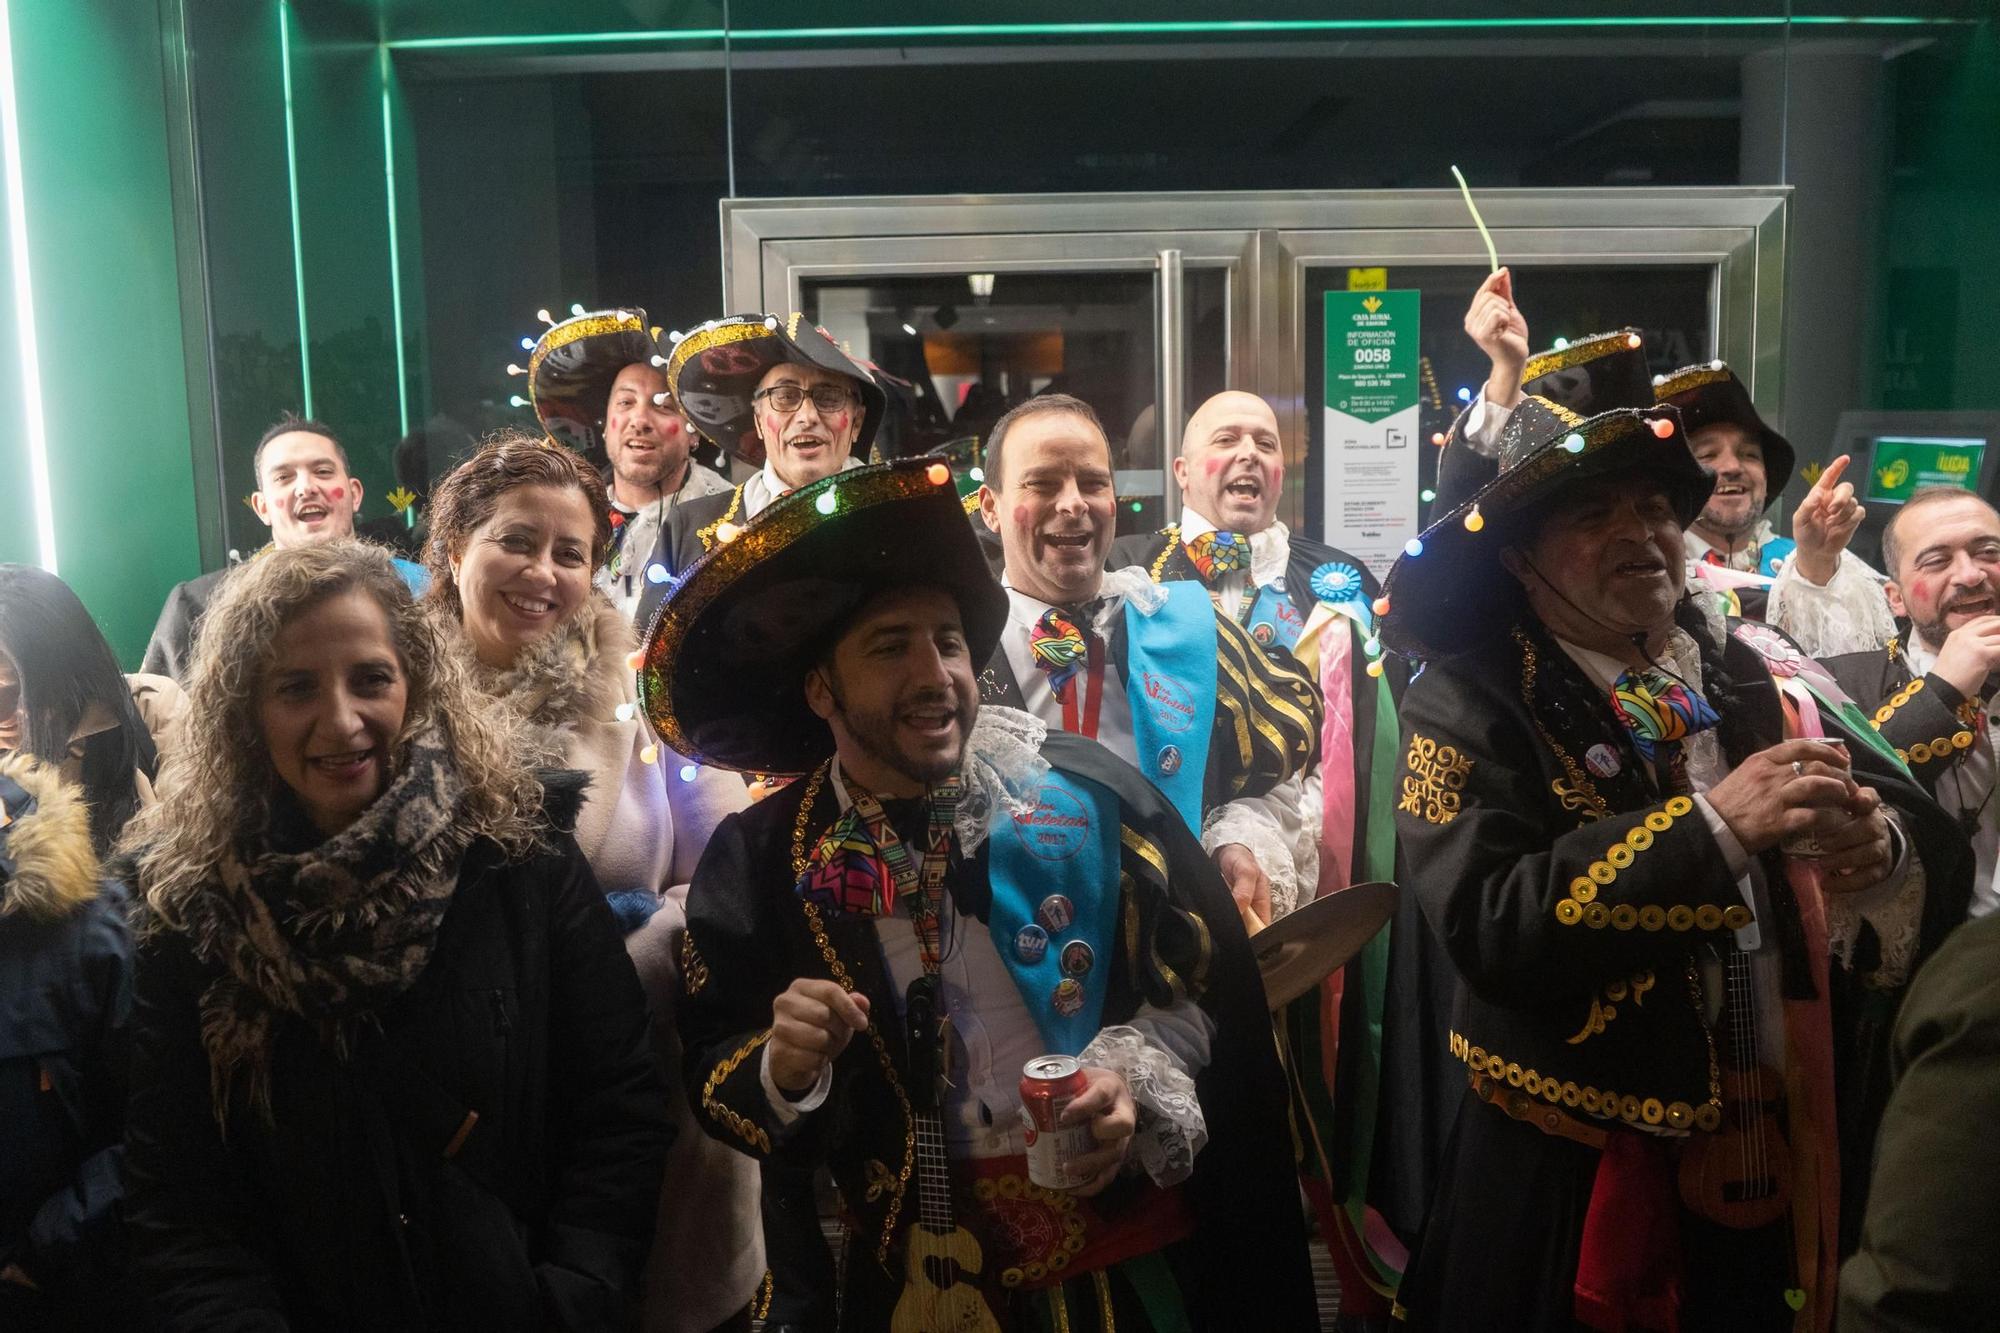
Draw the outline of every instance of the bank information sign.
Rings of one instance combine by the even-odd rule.
[[[1419,528],[1419,292],[1412,290],[1328,291],[1325,296],[1325,339],[1323,485],[1326,542],[1360,557],[1380,579]]]
[[[1875,439],[1867,496],[1870,501],[1901,503],[1920,490],[1940,485],[1976,490],[1986,441],[1976,439],[1929,437],[1904,437],[1883,435]]]

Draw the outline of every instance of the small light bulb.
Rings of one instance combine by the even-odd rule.
[[[528,405],[527,400],[518,395],[511,395],[508,401],[511,406],[518,408],[524,407]]]
[[[900,326],[907,335],[916,336],[918,331],[912,324],[905,322]]]
[[[545,307],[536,312],[538,319],[552,326],[555,322],[550,313]]]
[[[664,368],[667,364],[667,359],[655,353],[650,359],[650,364],[656,368]]]
[[[1378,637],[1371,637],[1364,641],[1364,651],[1370,657],[1379,657],[1382,652],[1382,646]]]
[[[1379,678],[1384,674],[1384,664],[1380,657],[1367,662],[1366,671],[1367,676]]]
[[[1468,532],[1476,533],[1482,530],[1485,524],[1485,520],[1476,506],[1467,513],[1463,520],[1463,525]]]
[[[680,780],[686,783],[692,783],[697,777],[699,770],[696,765],[690,763],[682,765],[679,771]]]
[[[1460,387],[1455,394],[1461,403],[1469,403],[1472,397],[1472,393],[1469,387]]]
[[[644,663],[644,652],[642,648],[629,653],[626,658],[627,668],[636,672],[641,669]]]
[[[570,310],[571,315],[579,317],[586,313],[584,307],[579,303],[572,303]]]
[[[1429,489],[1425,489],[1420,492],[1420,498],[1422,502],[1427,503],[1435,502],[1436,496],[1436,491]]]
[[[636,709],[634,704],[627,702],[619,705],[614,711],[615,717],[619,722],[630,721],[635,714]]]
[[[1372,605],[1372,609],[1377,616],[1386,616],[1390,610],[1390,599],[1386,596],[1376,598]]]
[[[655,406],[664,407],[667,405],[670,395],[664,391],[652,395],[652,400]]]
[[[830,488],[818,496],[813,503],[815,508],[821,515],[831,515],[836,511],[838,504],[838,499],[835,491]]]
[[[1557,337],[1554,341],[1553,346],[1555,350],[1560,351],[1566,349],[1569,345],[1569,340],[1564,337]]]
[[[507,374],[515,376],[521,375],[526,373],[525,368],[516,363],[510,363],[506,366]]]
[[[670,576],[666,566],[657,562],[647,565],[646,576],[651,583],[656,584],[666,583]]]
[[[715,535],[719,543],[729,543],[737,539],[741,532],[740,526],[732,523],[724,522],[717,525]]]
[[[523,336],[520,340],[520,345],[523,350],[532,351],[535,346],[535,340],[529,337]]]
[[[1580,433],[1572,432],[1563,440],[1561,448],[1573,454],[1581,453],[1585,447],[1586,443],[1584,436]]]
[[[942,486],[950,482],[950,469],[945,463],[932,463],[927,470],[927,476],[933,485]]]
[[[1672,420],[1661,416],[1650,421],[1649,426],[1656,437],[1664,440],[1672,436],[1674,432],[1674,424]]]
[[[1443,448],[1447,443],[1448,439],[1447,433],[1441,431],[1434,433],[1430,440],[1435,447]]]
[[[659,751],[657,746],[649,743],[640,750],[639,757],[642,763],[650,766],[657,763]]]
[[[982,468],[976,467],[969,469],[968,476],[971,481],[983,484],[985,480],[985,475]]]
[[[1417,538],[1412,538],[1404,544],[1404,551],[1407,556],[1414,558],[1421,556],[1424,549],[1423,542]]]
[[[1626,340],[1628,348],[1637,349],[1642,345],[1642,338],[1638,333],[1627,334]]]

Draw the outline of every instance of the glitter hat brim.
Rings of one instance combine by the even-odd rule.
[[[752,396],[764,374],[780,363],[813,366],[854,379],[866,411],[852,453],[864,460],[887,412],[888,396],[869,370],[796,312],[788,320],[760,314],[740,315],[698,327],[672,347],[667,370],[670,387],[684,412],[702,435],[718,447],[755,466],[764,465],[764,447],[756,432]]]
[[[662,604],[648,630],[639,666],[639,697],[658,734],[673,750],[701,763],[747,772],[793,774],[807,771],[834,750],[833,733],[805,702],[804,676],[847,619],[872,595],[896,586],[933,586],[949,594],[960,609],[969,657],[976,671],[990,658],[1007,618],[1007,599],[988,567],[949,478],[940,485],[931,474],[939,461],[921,457],[843,471],[784,496],[691,566]],[[832,513],[819,507],[832,494]]]
[[[1662,377],[1653,387],[1657,401],[1674,406],[1680,412],[1685,428],[1691,434],[1704,426],[1720,422],[1736,424],[1759,439],[1766,475],[1766,503],[1776,499],[1790,480],[1796,464],[1795,450],[1786,438],[1763,421],[1744,385],[1725,364],[1713,362],[1685,367]]]
[[[585,451],[595,442],[605,416],[610,393],[618,375],[627,367],[662,354],[644,310],[636,307],[586,313],[554,325],[537,341],[528,362],[528,398],[551,440]]]
[[[1565,490],[1586,479],[1637,472],[1653,472],[1665,482],[1683,529],[1701,510],[1714,486],[1714,476],[1693,459],[1674,408],[1663,405],[1644,410],[1616,409],[1556,430],[1462,504],[1436,520],[1419,536],[1421,554],[1399,556],[1383,584],[1389,608],[1380,623],[1380,638],[1394,652],[1417,658],[1448,656],[1475,646],[1507,628],[1522,612],[1526,604],[1519,582],[1504,567],[1498,555],[1532,517]],[[1660,417],[1676,423],[1666,438],[1657,437],[1649,422]],[[1466,529],[1464,519],[1477,508],[1484,522],[1477,533]],[[1572,433],[1583,437],[1583,449],[1572,453],[1563,443]]]

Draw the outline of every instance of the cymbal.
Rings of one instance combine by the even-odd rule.
[[[1308,991],[1359,952],[1394,915],[1401,891],[1390,882],[1369,882],[1337,891],[1299,908],[1256,934],[1251,941],[1270,1007],[1275,1010]]]

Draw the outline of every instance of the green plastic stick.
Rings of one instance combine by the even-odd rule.
[[[1491,272],[1497,272],[1499,268],[1496,248],[1492,237],[1472,197],[1466,180],[1459,168],[1454,164],[1451,171],[1459,186],[1465,203],[1488,251]]]

